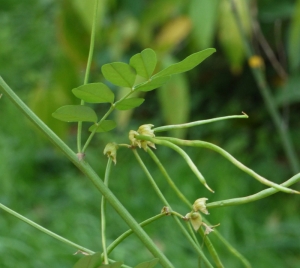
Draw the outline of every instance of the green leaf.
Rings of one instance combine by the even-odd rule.
[[[217,20],[218,22],[218,8],[219,0],[211,0],[207,1],[191,0],[189,8],[189,15],[191,19],[193,24],[192,31],[192,37],[197,45],[198,45],[200,49],[203,49],[211,46],[213,43],[215,35]],[[205,25],[205,27],[202,26]]]
[[[155,89],[161,86],[167,82],[170,78],[170,76],[161,76],[163,77],[159,77],[152,79],[148,82],[141,84],[134,89],[137,91],[150,91]]]
[[[101,122],[99,126],[95,125],[97,124],[92,125],[89,129],[90,132],[93,132],[95,128],[97,128],[96,132],[107,132],[115,128],[116,126],[116,122],[115,122],[111,120],[105,120]]]
[[[90,107],[79,105],[69,105],[58,108],[52,115],[53,117],[59,120],[67,122],[77,122],[82,121],[93,122],[97,122],[97,116],[95,112]]]
[[[73,267],[74,268],[95,268],[100,267],[98,266],[102,264],[101,252],[99,252],[92,255],[86,256],[82,258],[78,261],[76,263]]]
[[[113,62],[115,63],[111,63],[103,65],[101,69],[103,74],[105,78],[113,84],[123,87],[128,87],[132,88],[134,84],[136,76],[131,66],[125,63],[121,62]]]
[[[209,56],[216,51],[216,50],[212,48],[209,48],[193,54],[192,54],[180,62],[174,64],[159,72],[152,77],[153,78],[164,76],[168,76],[188,71],[194,68]]]
[[[119,110],[127,110],[140,106],[144,101],[144,99],[142,98],[128,98],[130,99],[125,99],[118,103],[117,102],[115,108]]]
[[[73,89],[72,91],[74,95],[78,98],[90,103],[113,103],[114,99],[114,94],[105,84],[101,83],[92,83],[90,84],[83,85],[81,86]]]
[[[157,61],[156,54],[152,49],[148,48],[137,54],[131,57],[130,61],[130,65],[136,69],[137,74],[147,79],[149,79],[151,76],[156,66]]]
[[[159,261],[159,259],[155,258],[157,259],[152,259],[152,260],[141,263],[134,267],[135,268],[151,268],[155,266]]]
[[[96,268],[117,268],[121,267],[123,263],[121,262],[114,262],[116,263],[106,264],[102,265]]]

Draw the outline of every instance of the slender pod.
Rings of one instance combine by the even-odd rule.
[[[214,192],[208,185],[200,171],[197,168],[187,153],[179,147],[173,143],[169,141],[162,139],[150,138],[152,137],[142,135],[138,135],[134,137],[139,140],[144,140],[148,141],[161,145],[166,146],[172,149],[182,156],[183,158],[187,163],[193,172],[202,184],[210,191],[214,193]]]
[[[218,146],[207,142],[195,140],[190,141],[188,140],[183,140],[175,138],[165,137],[156,137],[156,139],[154,140],[165,141],[182,146],[186,146],[201,147],[213,150],[220,154],[240,169],[254,178],[263,184],[276,189],[283,192],[293,194],[300,194],[300,192],[288,188],[284,186],[280,185],[268,180],[255,172],[240,162],[226,151]]]

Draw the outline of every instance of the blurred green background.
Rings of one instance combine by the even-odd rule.
[[[199,139],[215,143],[228,151],[245,164],[270,180],[280,183],[294,175],[285,156],[281,142],[249,68],[243,47],[227,1],[169,0],[109,0],[100,0],[95,49],[90,82],[104,81],[100,69],[103,64],[114,61],[128,61],[132,55],[148,47],[157,51],[160,69],[193,53],[214,46],[218,51],[191,72],[176,76],[163,88],[147,93],[145,103],[131,113],[119,112],[113,115],[119,125],[119,129],[96,137],[87,152],[87,158],[102,178],[107,160],[102,152],[106,143],[112,141],[127,143],[127,132],[142,124],[151,123],[157,126],[198,120],[247,112],[249,119],[224,121],[170,134],[191,139]],[[61,123],[50,116],[61,105],[80,103],[71,93],[71,89],[82,84],[86,65],[94,1],[68,0],[0,0],[0,74],[6,81],[37,114],[47,124],[76,151],[76,124]],[[89,181],[52,146],[4,96],[0,99],[0,202],[51,230],[95,251],[101,250],[100,224],[100,195]],[[247,35],[257,54],[264,58],[266,75],[283,121],[287,126],[296,151],[300,156],[300,89],[300,1],[279,1],[271,0],[249,1],[237,1]],[[260,201],[242,206],[213,209],[207,219],[214,224],[222,223],[218,230],[256,267],[300,267],[300,237],[299,196],[278,194]],[[157,154],[173,178],[191,202],[200,197],[208,197],[210,202],[249,195],[266,188],[214,153],[203,149],[186,149],[216,193],[212,194],[200,185],[181,158],[167,149],[157,148]],[[71,267],[80,256],[72,256],[75,250],[34,229],[3,211],[0,211],[0,267]],[[139,222],[160,212],[162,205],[150,188],[147,180],[130,151],[122,149],[118,151],[118,163],[113,169],[110,185],[112,190]],[[145,229],[177,267],[196,267],[197,257],[172,220],[166,217]],[[125,261],[129,266],[152,258],[133,235],[111,254],[111,258]],[[145,153],[140,153],[173,208],[184,215],[188,209],[179,201]],[[279,61],[287,73],[286,78],[276,72],[259,43],[259,39],[250,26],[255,21],[259,23],[262,31]],[[128,228],[108,205],[108,243]],[[210,238],[215,244],[225,267],[243,267],[211,233]],[[96,106],[97,113],[104,114],[105,108]],[[113,88],[118,95],[124,94],[124,89]],[[299,184],[293,187],[300,190]]]

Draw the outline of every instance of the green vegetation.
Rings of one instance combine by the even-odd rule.
[[[249,266],[249,261],[253,267],[296,267],[300,260],[298,196],[285,193],[272,194],[278,191],[292,192],[287,187],[299,180],[299,122],[297,112],[299,92],[295,89],[299,80],[299,15],[300,1],[287,1],[275,4],[270,1],[260,1],[257,15],[253,4],[250,15],[247,1],[241,2],[231,10],[229,5],[235,1],[189,1],[123,1],[99,1],[98,19],[93,25],[92,15],[95,1],[65,1],[60,2],[31,0],[25,2],[1,1],[0,21],[5,27],[1,30],[0,73],[4,79],[29,106],[62,140],[53,134],[24,106],[18,107],[68,156],[68,160],[17,110],[9,100],[21,105],[1,78],[1,89],[7,93],[0,100],[1,117],[0,124],[1,179],[0,202],[44,227],[80,245],[83,252],[102,252],[105,244],[109,253],[114,246],[108,246],[122,233],[127,236],[128,224],[137,235],[130,235],[109,254],[109,259],[122,261],[131,267],[150,259],[149,268],[157,262],[144,245],[168,268],[168,259],[177,267],[197,267],[199,256],[208,267],[212,263],[218,267],[232,267]],[[78,259],[85,260],[70,245],[62,243],[40,232],[2,210],[0,214],[0,267],[7,267],[60,267],[72,267]],[[185,222],[176,217],[161,217],[160,211],[164,206],[164,214],[183,215],[194,224],[198,224],[199,216],[190,212],[192,203],[200,197],[208,197],[207,207],[210,213],[203,222],[222,223],[204,240],[205,246],[202,253],[202,228],[197,243],[183,226]],[[153,124],[155,134],[165,130],[171,138],[134,135],[136,145],[141,145],[149,155],[142,150],[127,150],[128,131],[144,124]],[[115,159],[103,155],[104,145],[113,141],[119,145],[116,167],[111,162]],[[221,121],[216,117],[240,113],[245,111],[250,118]],[[119,204],[126,208],[137,222],[144,222],[144,229],[153,240],[153,244]],[[90,52],[87,67],[86,60],[90,50],[90,30],[94,24],[91,40],[95,39],[94,56]],[[91,179],[96,188],[71,164],[70,160]],[[86,121],[93,123],[77,124],[60,122],[54,118],[69,122]],[[86,154],[85,162],[79,161],[75,153]],[[104,181],[99,181],[87,163],[91,165]],[[105,209],[106,228],[99,222]],[[217,47],[217,52],[204,61],[214,50],[206,47]],[[157,150],[149,150],[145,145],[156,145]],[[268,189],[249,176],[273,188]],[[242,166],[232,155],[251,169]],[[269,33],[272,26],[275,30],[274,36]],[[263,33],[270,46],[265,46]],[[129,65],[138,73],[138,80]],[[248,56],[250,68],[245,65]],[[292,189],[300,190],[296,183]],[[234,117],[247,118],[246,114]],[[229,242],[234,248],[225,246]],[[102,199],[97,189],[103,193]],[[242,170],[235,168],[230,161]],[[76,268],[83,266],[78,262]]]

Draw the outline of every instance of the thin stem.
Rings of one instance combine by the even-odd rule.
[[[23,221],[28,224],[42,232],[62,242],[83,252],[85,252],[89,254],[94,254],[95,252],[86,248],[83,247],[63,237],[58,235],[55,233],[30,220],[29,219],[14,211],[4,205],[0,203],[0,208],[12,215]]]
[[[210,191],[214,193],[214,192],[208,185],[205,180],[205,179],[201,173],[197,168],[191,159],[186,152],[179,147],[173,143],[166,140],[159,139],[148,137],[150,136],[138,135],[134,137],[139,140],[145,140],[153,142],[153,143],[166,146],[172,149],[182,156],[192,171],[203,185]]]
[[[83,154],[85,152],[93,137],[97,131],[97,130],[101,123],[103,121],[112,113],[115,108],[115,105],[123,100],[129,96],[134,92],[132,91],[130,91],[130,92],[117,101],[113,104],[111,106],[104,116],[103,116],[97,124],[97,126],[92,132],[89,136],[82,150]]]
[[[147,152],[153,160],[157,165],[159,169],[171,187],[180,199],[190,208],[193,206],[191,204],[184,195],[175,184],[160,161],[155,154],[149,147],[147,150]]]
[[[164,205],[169,207],[170,211],[172,211],[171,207],[160,190],[152,176],[137,152],[136,149],[132,150],[138,162],[149,180],[155,191],[163,203]],[[180,221],[177,217],[173,217],[181,229],[183,233],[191,244],[198,254],[200,258],[202,258],[207,267],[213,267],[208,260],[201,249],[195,242],[191,237]],[[182,215],[181,215],[176,212],[171,212],[172,215],[176,215],[182,218]]]
[[[113,104],[110,108],[97,124],[97,127],[92,131],[87,140],[82,150],[83,154],[85,152],[92,139],[101,123],[103,121],[111,114],[114,109],[114,105]]]
[[[300,171],[299,161],[286,128],[282,122],[281,118],[276,106],[269,86],[262,68],[251,68],[252,72],[265,103],[268,111],[278,132],[286,155],[290,165],[294,173],[296,173]],[[244,44],[245,50],[247,54],[248,58],[251,58],[254,54],[249,42],[245,34],[236,6],[235,1],[229,0],[231,4],[234,17]]]
[[[155,244],[147,234],[138,224],[135,220],[122,204],[104,183],[91,167],[88,163],[83,160],[79,162],[77,155],[42,121],[28,108],[25,104],[12,90],[4,81],[0,76],[0,86],[2,87],[3,91],[16,107],[20,109],[25,115],[39,130],[43,132],[52,143],[63,152],[66,157],[81,171],[88,177],[95,186],[103,195],[120,216],[136,234],[142,242],[155,257],[159,258],[160,262],[163,267],[170,268],[174,267],[172,264]]]
[[[101,227],[102,243],[104,259],[104,264],[108,264],[108,256],[106,244],[106,200],[104,196],[102,196],[101,205]],[[108,160],[105,172],[104,183],[108,188],[110,172],[111,170],[112,158],[109,157]]]
[[[96,25],[98,9],[98,0],[95,0],[94,13],[93,18],[93,22],[91,35],[89,52],[87,65],[85,75],[84,81],[84,85],[88,83],[91,66],[94,48],[95,39]],[[81,153],[81,140],[82,126],[82,122],[78,122],[77,142],[77,147],[78,153]],[[82,99],[80,105],[84,105],[84,101]]]
[[[245,115],[236,115],[220,117],[211,119],[195,121],[195,122],[186,123],[182,124],[170,125],[158,127],[153,129],[154,132],[161,132],[175,129],[179,129],[192,127],[215,122],[229,119],[244,118],[248,118],[248,115],[244,114]]]
[[[252,195],[244,197],[225,200],[210,203],[206,204],[207,208],[213,208],[238,205],[256,201],[274,194],[278,192],[278,190],[274,188],[269,188]],[[285,182],[280,185],[287,187],[295,183],[300,181],[300,173],[298,173],[291,178]]]
[[[191,209],[192,205],[183,194],[175,184],[160,161],[155,154],[149,147],[147,151],[151,157],[158,166],[158,167],[164,176],[171,187],[180,199]],[[217,267],[223,267],[223,266],[219,257],[213,245],[207,235],[204,241],[206,246],[209,251],[211,256],[212,256]],[[204,231],[200,228],[198,232],[200,233],[204,240]]]
[[[107,248],[107,254],[110,254],[116,246],[117,246],[123,241],[130,235],[134,232],[130,229],[131,230],[128,230],[122,234],[110,244]],[[142,228],[143,227],[165,216],[166,215],[161,213],[144,221],[139,224]]]
[[[186,146],[201,147],[213,150],[220,154],[228,160],[237,167],[257,180],[263,184],[268,185],[266,186],[272,187],[280,191],[292,194],[300,194],[300,192],[293,190],[275,183],[270,181],[263,177],[258,174],[251,169],[245,166],[226,151],[218,146],[215,145],[207,142],[195,140],[191,141],[187,140],[183,140],[175,138],[167,137],[156,137],[156,139],[149,140],[155,143],[156,143],[157,140],[161,140],[171,142],[181,146]]]

